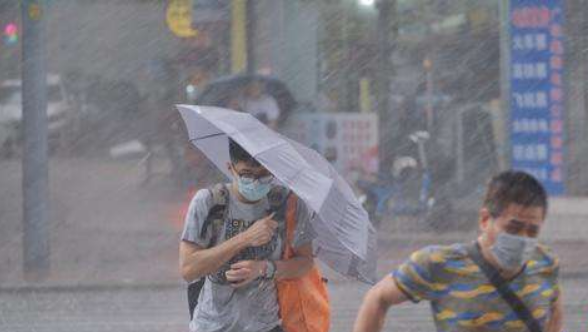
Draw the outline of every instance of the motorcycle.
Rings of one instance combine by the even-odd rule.
[[[357,178],[356,187],[361,191],[360,200],[376,225],[391,216],[412,216],[417,218],[421,224],[428,225],[435,211],[437,202],[432,189],[432,178],[426,151],[426,144],[430,137],[429,133],[425,131],[417,131],[410,134],[408,138],[416,147],[416,156],[400,156],[394,160],[392,167],[388,172],[382,172],[374,175],[364,174]]]

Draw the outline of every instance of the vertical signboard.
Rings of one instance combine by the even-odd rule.
[[[510,30],[510,92],[511,120],[510,133],[512,148],[512,168],[529,172],[539,179],[551,195],[561,195],[565,193],[565,132],[564,117],[565,113],[564,96],[564,38],[563,29],[564,19],[563,0],[510,0],[509,22]]]

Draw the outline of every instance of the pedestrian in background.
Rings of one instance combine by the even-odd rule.
[[[518,171],[506,171],[492,178],[488,186],[483,205],[479,212],[480,235],[475,242],[465,244],[461,243],[448,246],[430,246],[415,252],[407,261],[377,284],[368,292],[360,309],[354,328],[355,332],[381,331],[388,308],[407,301],[418,302],[422,300],[430,301],[433,317],[438,331],[504,331],[561,332],[563,319],[561,292],[558,280],[559,260],[547,247],[538,243],[538,237],[546,217],[548,205],[546,192],[541,184],[529,174]]]
[[[276,100],[266,92],[266,88],[262,82],[258,80],[252,80],[244,89],[240,102],[240,109],[252,115],[271,128],[275,130],[278,128],[278,121],[281,115],[281,111]]]

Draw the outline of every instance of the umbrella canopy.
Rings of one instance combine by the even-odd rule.
[[[316,213],[311,222],[318,236],[313,243],[315,253],[319,259],[338,272],[365,282],[375,281],[376,259],[376,236],[367,214],[349,186],[330,164],[317,152],[281,135],[271,130],[250,114],[220,108],[203,106],[177,105],[186,125],[190,141],[199,149],[227,176],[232,177],[225,165],[230,161],[228,139],[231,138],[241,146],[287,187],[293,191]]]
[[[284,121],[291,112],[297,107],[297,103],[294,97],[284,82],[275,77],[263,75],[251,74],[238,74],[234,75],[224,76],[210,82],[206,86],[198,96],[195,102],[199,105],[226,107],[229,99],[236,94],[246,86],[253,81],[258,81],[264,84],[266,93],[273,97],[276,101],[281,111],[281,117],[280,121]]]

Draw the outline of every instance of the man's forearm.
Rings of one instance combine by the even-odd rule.
[[[233,257],[249,245],[243,236],[238,235],[218,245],[208,249],[199,250],[186,256],[182,263],[183,277],[188,281],[192,281],[217,271]]]
[[[359,311],[353,330],[355,332],[376,332],[382,329],[387,310],[389,306],[381,299],[378,293],[371,290],[368,293]]]
[[[561,298],[561,294],[552,306],[552,313],[550,318],[547,324],[546,332],[561,332],[563,329],[563,307]]]

